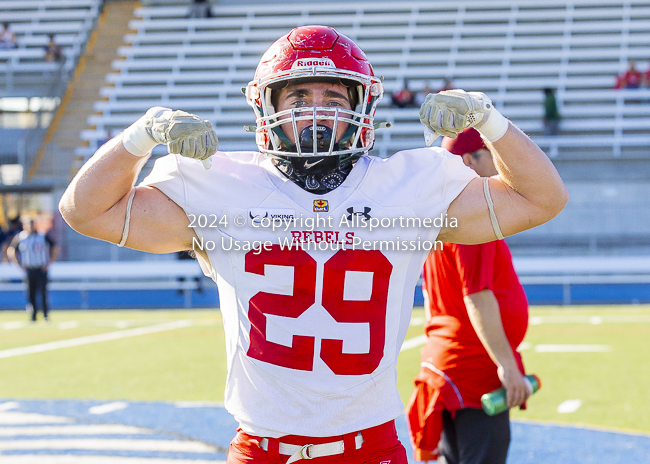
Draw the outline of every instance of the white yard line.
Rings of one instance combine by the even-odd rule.
[[[579,353],[602,352],[608,352],[612,351],[612,347],[608,345],[567,344],[543,344],[533,345],[528,342],[522,342],[517,349],[517,351],[524,351],[532,349],[536,352],[541,353]],[[405,340],[400,350],[400,352],[408,350],[425,344],[427,340],[426,334],[422,335]]]
[[[578,410],[582,404],[582,401],[579,399],[571,399],[563,402],[557,407],[557,412],[563,414],[572,413]]]
[[[529,325],[552,324],[588,324],[597,325],[611,323],[650,323],[650,315],[619,314],[601,315],[586,315],[563,315],[541,316],[531,316],[529,319]]]
[[[58,341],[35,345],[8,349],[0,351],[0,359],[30,354],[46,352],[62,348],[73,347],[137,336],[193,326],[193,320],[179,320],[150,326],[93,335]]]
[[[24,321],[14,321],[10,322],[7,322],[2,324],[2,328],[5,330],[13,330],[21,328],[26,326],[28,323]]]
[[[62,330],[64,330],[76,328],[80,326],[80,322],[78,321],[64,321],[66,322],[62,322],[58,323],[58,328]]]
[[[34,436],[57,435],[130,435],[151,434],[155,432],[131,426],[107,424],[105,425],[95,425],[43,426],[21,427],[0,427],[0,437]]]
[[[21,450],[89,450],[149,451],[164,452],[207,453],[216,453],[217,448],[200,442],[173,440],[129,439],[93,439],[46,439],[24,440],[0,440],[0,451]]]
[[[427,334],[423,334],[418,336],[405,340],[399,352],[401,352],[424,345],[427,340]]]
[[[100,415],[120,410],[126,409],[129,405],[125,402],[113,402],[91,407],[88,411],[91,414]]]
[[[541,353],[575,353],[598,352],[608,352],[612,351],[612,347],[608,345],[596,345],[562,344],[540,344],[534,346],[534,351]]]
[[[519,346],[517,347],[516,351],[524,351],[532,349],[533,345],[529,342],[521,342]]]
[[[45,455],[39,454],[37,455],[6,455],[2,456],[2,463],[5,464],[226,464],[226,461],[203,460],[169,459],[143,458],[135,457],[111,456],[79,456]]]

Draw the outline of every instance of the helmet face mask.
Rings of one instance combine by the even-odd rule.
[[[383,95],[383,87],[380,79],[375,77],[370,64],[359,47],[348,38],[325,26],[304,26],[295,29],[274,43],[263,56],[253,79],[246,88],[247,103],[254,109],[256,116],[256,141],[260,152],[277,157],[292,157],[337,156],[343,160],[353,158],[369,152],[374,143],[374,116],[377,105]],[[347,88],[352,108],[308,106],[276,111],[277,94],[282,88],[303,83],[328,83],[341,84]],[[312,129],[311,138],[305,135],[305,123]],[[333,135],[324,139],[326,125]],[[344,123],[348,127],[338,138]],[[291,133],[294,144],[286,134]]]

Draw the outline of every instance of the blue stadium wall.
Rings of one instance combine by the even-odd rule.
[[[193,290],[187,294],[179,293],[175,290],[119,290],[85,291],[51,291],[49,300],[52,308],[59,309],[139,309],[172,308],[214,308],[220,304],[216,287],[210,287],[200,292]],[[593,304],[629,304],[650,303],[650,284],[586,284],[560,285],[524,285],[530,305]],[[2,291],[0,295],[0,310],[23,309],[27,300],[23,291]],[[414,295],[414,304],[418,306],[423,304],[421,287],[417,286]]]

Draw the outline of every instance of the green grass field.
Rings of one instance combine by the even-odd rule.
[[[222,401],[226,371],[224,340],[220,312],[212,310],[177,311],[59,311],[52,314],[53,323],[20,324],[26,320],[25,312],[0,312],[0,398],[52,398],[153,400],[170,401],[184,400]],[[650,306],[600,306],[596,307],[531,307],[531,324],[522,350],[528,371],[542,377],[543,387],[529,402],[529,410],[512,412],[514,418],[585,424],[650,432],[650,407],[647,403],[650,376]],[[191,327],[19,356],[2,358],[4,350],[170,322],[179,320],[193,320]],[[398,385],[402,398],[406,402],[411,392],[412,380],[419,368],[420,347],[401,352]],[[547,352],[548,345],[602,345],[604,352]],[[577,411],[563,414],[556,410],[563,401],[580,399],[583,403]],[[407,339],[423,334],[420,324],[410,327]],[[415,308],[413,318],[423,318],[422,308]]]

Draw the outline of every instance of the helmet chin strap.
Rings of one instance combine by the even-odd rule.
[[[320,194],[328,193],[342,184],[354,165],[348,156],[344,161],[339,156],[326,156],[284,157],[275,157],[273,161],[276,167],[287,177],[302,188],[313,193]],[[308,153],[313,152],[315,142],[318,152],[328,152],[332,141],[332,129],[326,126],[317,125],[304,128],[299,135],[299,141],[302,152]],[[339,143],[336,143],[331,150],[339,150]],[[293,145],[287,148],[292,151],[295,147]]]

